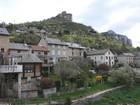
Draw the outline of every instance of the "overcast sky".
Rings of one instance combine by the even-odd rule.
[[[0,0],[0,23],[4,21],[4,22],[9,23],[17,23],[24,22],[39,21],[41,20],[50,18],[57,15],[57,14],[63,12],[61,11],[66,11],[73,14],[73,21],[75,22],[82,23],[86,25],[91,26],[96,30],[99,32],[104,32],[109,30],[113,30],[117,33],[125,35],[132,40],[133,44],[133,46],[140,46],[140,35],[139,37],[140,31],[140,0]]]

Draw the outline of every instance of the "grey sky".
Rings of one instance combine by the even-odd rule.
[[[13,23],[17,23],[31,21],[37,21],[50,18],[57,15],[59,13],[63,11],[66,11],[73,14],[73,21],[85,24],[92,27],[99,32],[105,32],[103,31],[113,30],[117,33],[126,35],[131,39],[132,39],[134,47],[135,46],[140,46],[140,36],[139,38],[140,30],[140,5],[140,0],[0,0],[0,22]]]

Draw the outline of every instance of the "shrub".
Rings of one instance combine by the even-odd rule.
[[[103,75],[102,78],[103,81],[106,82],[108,81],[108,76],[107,75]]]
[[[135,72],[130,68],[126,67],[122,67],[118,69],[113,71],[111,75],[113,82],[120,85],[124,85],[133,86],[135,82],[134,79],[135,81]]]
[[[109,69],[110,69],[108,65],[104,64],[100,64],[98,67],[99,71],[99,73],[104,74],[108,74]]]
[[[97,76],[95,77],[96,83],[101,83],[102,79],[102,76]]]
[[[59,91],[61,86],[61,82],[59,81],[55,81],[55,85],[57,89],[57,91]]]
[[[41,83],[40,84],[41,88],[45,89],[48,88],[52,87],[53,85],[53,80],[52,79],[48,77],[45,77],[41,79]]]
[[[63,105],[71,105],[72,103],[71,98],[69,97],[67,97],[65,101],[65,104]]]
[[[49,76],[48,71],[46,71],[42,73],[43,78],[44,77],[48,77]]]

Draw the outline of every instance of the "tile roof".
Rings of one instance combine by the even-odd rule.
[[[123,54],[119,55],[120,57],[125,56],[134,57],[135,55],[131,53],[121,53]]]
[[[47,43],[50,44],[65,45],[68,46],[67,43],[62,41],[62,40],[50,38],[46,38]]]
[[[6,28],[0,28],[0,35],[8,35],[6,36],[10,35]]]
[[[42,61],[36,56],[38,55],[32,54],[21,54],[23,55],[18,55],[17,58],[17,62],[20,63],[42,63]],[[16,56],[16,55],[15,54],[15,56]]]
[[[76,43],[72,43],[66,42],[68,46],[69,47],[73,48],[77,48],[84,49],[86,47],[83,47]]]
[[[32,50],[35,51],[48,51],[46,47],[42,46],[30,45],[28,46],[31,47]]]
[[[106,53],[106,52],[110,50],[111,49],[104,49],[102,50],[92,50],[87,52],[87,55],[102,55]]]
[[[28,46],[24,44],[20,43],[9,43],[9,49],[22,50],[29,50]]]

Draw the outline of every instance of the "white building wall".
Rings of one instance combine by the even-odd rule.
[[[96,65],[105,64],[106,64],[112,67],[115,63],[114,57],[116,56],[114,55],[110,50],[106,52],[105,55],[90,55],[86,56],[88,57],[95,62]]]

